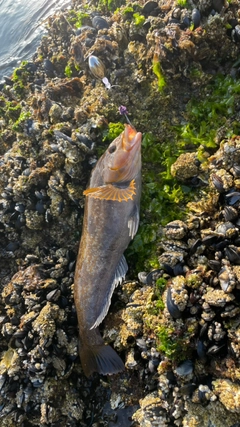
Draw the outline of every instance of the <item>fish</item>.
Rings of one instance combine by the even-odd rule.
[[[99,327],[108,312],[114,290],[125,278],[128,268],[126,260],[123,254],[137,232],[139,221],[141,186],[141,147],[142,133],[137,131],[127,123],[123,132],[111,142],[105,153],[99,159],[92,172],[88,188],[82,193],[86,196],[85,203],[82,233],[76,265],[74,280],[74,301],[77,314],[79,330],[79,354],[84,374],[89,377],[95,372],[105,375],[112,375],[124,370],[124,362],[110,345],[106,345],[99,331]]]

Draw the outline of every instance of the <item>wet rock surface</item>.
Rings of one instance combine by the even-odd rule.
[[[91,169],[103,148],[102,137],[110,122],[120,122],[119,105],[126,105],[134,126],[143,133],[151,132],[161,141],[172,138],[173,128],[185,120],[186,103],[194,95],[199,96],[214,75],[219,73],[239,79],[239,6],[237,2],[211,1],[196,1],[185,7],[173,2],[137,2],[114,13],[104,6],[100,12],[94,7],[76,0],[72,5],[72,10],[50,18],[48,35],[44,37],[32,62],[25,63],[1,86],[0,103],[0,235],[0,318],[1,340],[0,381],[0,426],[77,426],[207,426],[209,422],[217,427],[223,418],[228,426],[237,425],[239,419],[240,339],[240,309],[239,305],[240,251],[239,227],[240,193],[240,137],[227,135],[239,119],[239,112],[236,108],[218,131],[216,148],[205,149],[203,159],[190,144],[171,166],[171,174],[183,185],[196,178],[201,190],[187,203],[185,219],[175,219],[159,229],[157,237],[158,269],[137,274],[130,271],[130,278],[115,293],[110,311],[102,326],[103,338],[114,346],[126,363],[126,371],[116,377],[85,379],[77,353],[77,322],[73,299],[73,277],[82,223],[84,202],[83,191],[86,187]],[[88,55],[96,56],[103,62],[111,90],[91,73],[88,66]],[[153,65],[160,62],[166,83],[166,93],[160,92],[161,72]],[[233,99],[229,92],[229,109]]]

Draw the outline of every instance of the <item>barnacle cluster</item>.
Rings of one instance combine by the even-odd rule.
[[[60,426],[115,425],[118,416],[124,426],[189,426],[206,425],[210,416],[215,426],[223,418],[230,427],[239,420],[238,390],[240,345],[239,314],[239,208],[240,204],[239,137],[239,76],[238,61],[240,36],[238,2],[218,0],[174,1],[140,1],[125,5],[125,1],[109,0],[92,3],[73,0],[71,9],[49,18],[48,29],[32,61],[25,61],[0,86],[0,254],[0,324],[2,339],[0,362],[0,426]],[[133,125],[143,133],[143,176],[142,209],[140,230],[127,254],[131,279],[116,291],[113,305],[103,327],[104,338],[114,345],[126,363],[126,372],[116,378],[87,380],[83,375],[77,353],[77,323],[72,294],[75,261],[80,237],[84,203],[83,195],[92,167],[107,145],[123,129],[124,117],[119,114],[119,105],[126,105]],[[108,90],[88,68],[89,55],[99,58],[113,87]],[[149,270],[139,274],[139,283],[135,278],[140,268]]]

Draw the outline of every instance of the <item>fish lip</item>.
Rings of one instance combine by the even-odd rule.
[[[125,129],[123,133],[122,140],[122,146],[123,150],[128,152],[132,150],[135,146],[141,142],[142,134],[141,132],[137,132],[135,128],[134,128],[128,124],[125,124]],[[131,135],[131,134],[133,134],[132,138]]]

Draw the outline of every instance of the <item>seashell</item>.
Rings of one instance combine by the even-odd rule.
[[[235,246],[231,245],[229,245],[229,246],[225,248],[225,253],[227,258],[228,258],[231,263],[235,264],[240,265],[240,254],[238,250]]]
[[[21,213],[23,213],[25,210],[25,205],[22,203],[16,203],[15,208],[15,210]]]
[[[167,238],[174,239],[178,240],[183,238],[186,237],[188,230],[188,229],[185,223],[184,222],[179,220],[175,220],[170,222],[165,226],[164,231]]]
[[[143,7],[141,12],[146,15],[151,15],[151,11],[152,12],[156,9],[158,8],[158,3],[156,1],[150,0],[146,2]]]
[[[168,24],[172,24],[179,25],[180,23],[180,21],[178,19],[174,18],[169,18],[168,23]]]
[[[92,140],[87,137],[86,135],[78,133],[76,133],[76,135],[78,139],[81,143],[82,144],[85,146],[87,150],[88,151],[92,149],[94,144]],[[82,146],[81,144],[81,149],[82,147]]]
[[[188,16],[184,16],[180,25],[180,28],[183,30],[190,27],[191,23],[191,22]]]
[[[234,231],[238,231],[237,230],[232,222],[228,221],[229,222],[221,223],[217,226],[215,230],[216,232],[217,233],[224,236],[229,235],[229,233],[230,231],[234,233]]]
[[[216,235],[210,235],[203,237],[202,242],[205,245],[209,247],[210,246],[211,246],[218,241],[218,236]]]
[[[180,387],[179,392],[184,395],[186,395],[190,397],[191,397],[195,390],[196,390],[197,386],[197,385],[193,383],[190,383],[186,384],[184,386]]]
[[[48,77],[50,78],[55,77],[55,68],[53,64],[49,59],[45,59],[43,63],[44,70],[47,76]]]
[[[182,253],[187,254],[187,253],[189,249],[187,244],[180,240],[163,240],[161,244],[165,251],[181,252]]]
[[[224,192],[223,182],[221,178],[221,177],[217,176],[219,175],[213,174],[212,176],[212,180],[213,184],[217,190],[217,191],[221,193]]]
[[[30,168],[27,168],[23,170],[22,175],[27,176],[31,175],[29,174],[31,173]]]
[[[51,291],[47,294],[46,299],[49,301],[56,302],[60,296],[61,295],[61,291],[59,289],[55,289]]]
[[[206,358],[206,347],[203,341],[199,340],[198,339],[197,346],[197,353],[200,359],[203,360]]]
[[[226,221],[232,221],[236,219],[237,219],[238,215],[238,213],[236,209],[234,207],[230,206],[225,206],[224,208],[223,215]]]
[[[147,279],[146,281],[148,274],[149,273],[143,272],[139,272],[138,274],[138,278],[141,283],[145,284],[147,283]]]
[[[181,263],[177,263],[173,268],[173,275],[176,276],[183,275],[185,273],[184,268],[184,267]]]
[[[167,295],[167,308],[172,318],[173,317],[174,319],[178,319],[182,317],[182,313],[174,302],[173,302],[171,294],[171,288],[168,288]]]
[[[207,355],[215,355],[219,353],[221,349],[222,350],[227,346],[224,344],[220,346],[216,345],[211,346],[207,351]]]
[[[182,363],[176,368],[176,373],[180,376],[186,376],[192,374],[193,370],[193,362],[191,360],[187,360]]]
[[[96,29],[88,25],[84,25],[79,28],[75,30],[75,35],[79,35],[85,32],[91,32],[95,34],[96,33]]]
[[[213,8],[216,12],[220,13],[222,9],[224,6],[224,0],[212,0],[212,4]]]
[[[61,309],[62,308],[65,309],[68,305],[69,304],[68,300],[65,296],[61,296],[59,301],[59,305]]]
[[[6,191],[5,191],[1,193],[1,195],[4,199],[9,200],[13,199],[12,198],[12,195],[10,194]]]
[[[74,271],[76,262],[76,260],[74,260],[70,262],[68,266],[68,270],[71,272]]]
[[[209,267],[216,272],[219,272],[221,268],[221,263],[217,260],[209,260],[208,263]]]
[[[136,359],[136,356],[134,348],[130,348],[130,349],[127,355],[125,365],[128,369],[132,369],[136,368],[138,363]]]
[[[97,30],[101,30],[106,28],[107,30],[109,27],[109,25],[107,21],[103,18],[99,16],[96,16],[92,19],[92,23],[93,27],[97,29]]]
[[[240,165],[237,164],[233,166],[233,173],[235,177],[240,177]]]
[[[194,27],[194,29],[200,26],[201,16],[200,11],[196,8],[194,8],[192,12],[192,16],[191,16]]]
[[[31,382],[33,387],[36,388],[42,387],[43,381],[44,381],[43,379],[39,379],[31,378]]]
[[[7,380],[7,375],[3,374],[1,374],[0,377],[0,390],[1,392]]]
[[[147,350],[147,348],[146,341],[142,338],[138,338],[137,340],[136,338],[136,343],[138,347],[142,350]]]
[[[192,245],[191,245],[189,254],[190,256],[194,254],[198,249],[199,248],[202,246],[202,241],[201,239],[197,239],[197,241],[196,239]]]
[[[229,240],[225,239],[223,240],[218,243],[214,245],[214,248],[216,252],[221,251],[227,246],[228,246],[229,242]],[[220,258],[219,256],[218,254],[218,258]],[[222,259],[222,256],[221,257]]]
[[[19,242],[10,242],[6,247],[6,251],[14,252],[14,251],[18,249],[20,245],[19,246]]]
[[[236,25],[232,32],[233,37],[234,41],[239,42],[240,40],[240,25]]]
[[[148,364],[149,371],[152,373],[155,371],[156,371],[157,367],[159,366],[160,360],[156,358],[152,359],[151,359]]]
[[[204,323],[200,330],[199,337],[202,338],[205,336],[208,330],[208,326],[209,327],[208,323]]]
[[[21,339],[25,337],[27,335],[28,331],[27,329],[23,329],[21,330],[17,330],[12,336],[12,337],[17,339]]]
[[[19,215],[17,219],[15,224],[16,228],[18,228],[23,227],[26,223],[26,218],[24,214],[20,214],[22,215]]]
[[[235,246],[239,247],[240,245],[240,236],[238,237],[234,240],[234,242]]]
[[[159,272],[160,274],[161,270],[157,269],[155,270],[154,270],[147,274],[146,279],[146,284],[148,285],[152,285],[153,281],[157,279],[158,278],[157,276]]]
[[[37,202],[35,206],[36,211],[40,214],[44,214],[45,213],[45,209],[43,203],[43,201],[41,200]]]
[[[101,60],[97,57],[92,55],[90,55],[88,59],[89,68],[93,76],[97,78],[102,80],[105,76],[106,74],[104,65]]]
[[[179,20],[181,16],[181,8],[177,7],[178,8],[173,9],[172,14],[172,18],[178,19]]]
[[[231,206],[240,201],[240,192],[233,191],[233,192],[226,194],[226,196],[225,196],[229,205],[231,205]]]
[[[201,403],[207,402],[209,400],[209,396],[211,392],[211,391],[207,385],[204,385],[200,384],[198,390],[198,396]]]
[[[162,266],[165,272],[172,277],[174,277],[174,273],[173,269],[170,265],[163,263]]]
[[[71,54],[73,55],[75,63],[78,65],[79,65],[83,64],[84,60],[84,58],[82,46],[80,42],[79,41],[75,41],[71,46]]]

